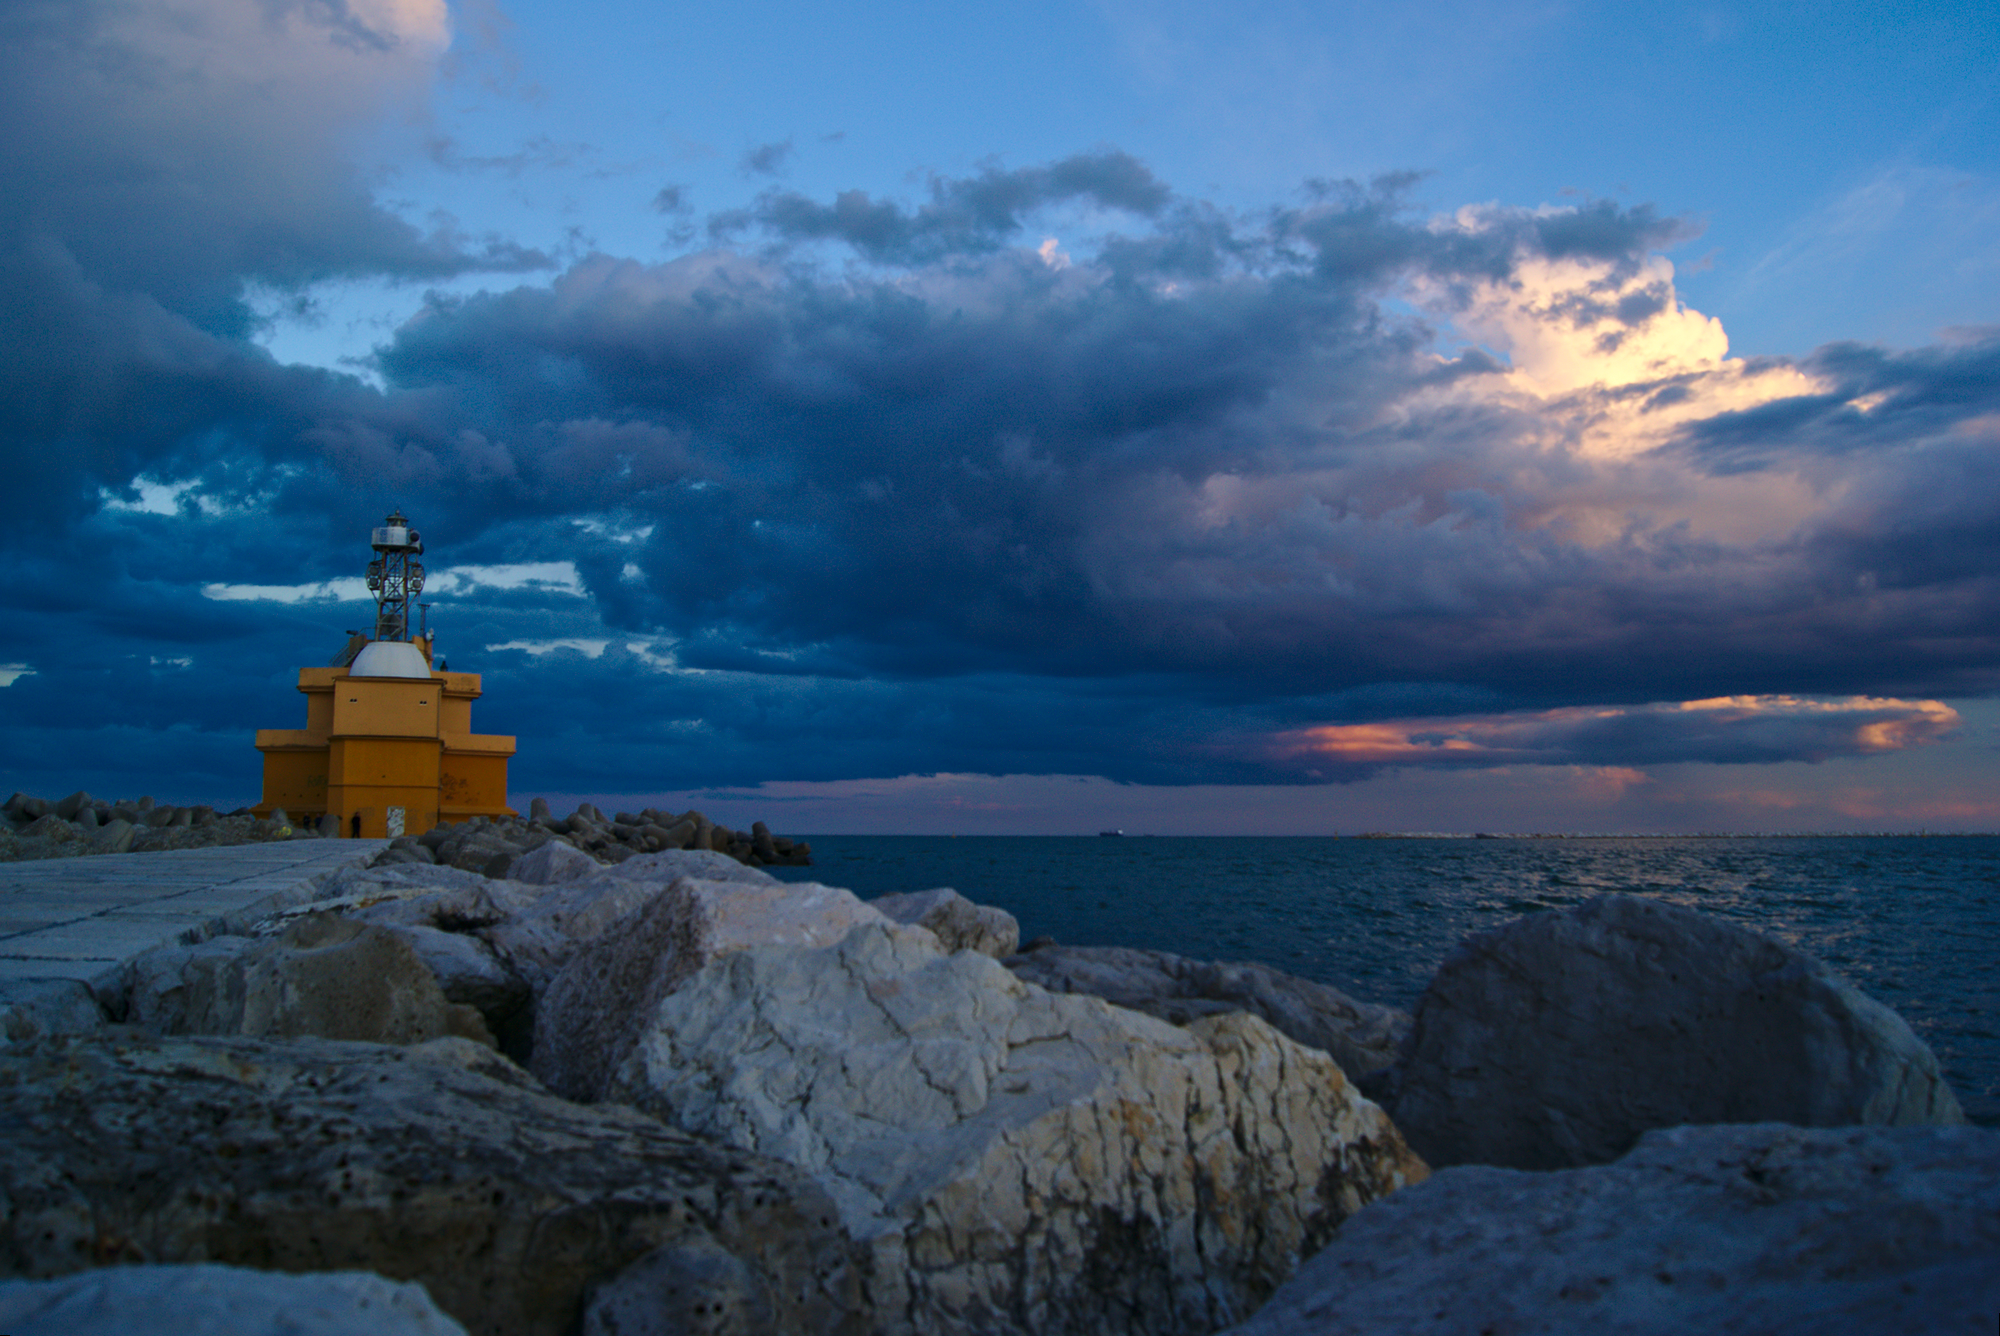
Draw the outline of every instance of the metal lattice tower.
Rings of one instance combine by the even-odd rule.
[[[398,509],[386,517],[384,525],[373,529],[371,546],[377,555],[367,568],[367,586],[376,599],[377,609],[374,638],[379,641],[406,641],[411,639],[410,612],[412,603],[423,589],[424,569],[418,558],[424,551],[420,536]]]

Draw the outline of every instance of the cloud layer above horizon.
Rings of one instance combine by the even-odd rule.
[[[1097,776],[1159,784],[1343,782],[1393,766],[1745,763],[1876,755],[1949,737],[1954,699],[1992,694],[2000,654],[2000,330],[1907,351],[1834,343],[1801,360],[1732,356],[1720,324],[1681,303],[1666,253],[1699,229],[1647,206],[1417,208],[1408,178],[1313,183],[1260,211],[1223,210],[1114,148],[928,182],[913,200],[768,189],[750,205],[687,222],[688,248],[660,262],[593,253],[566,261],[444,217],[411,224],[351,165],[349,139],[429,80],[450,32],[439,3],[30,3],[0,18],[0,98],[19,133],[0,154],[0,319],[18,333],[0,379],[7,461],[8,765],[139,769],[177,755],[206,775],[255,771],[247,730],[292,725],[291,672],[331,653],[366,614],[354,597],[367,527],[399,505],[425,530],[447,656],[487,677],[481,727],[522,735],[522,781],[572,791],[955,772]],[[276,362],[251,341],[264,304],[351,277],[416,283],[490,274],[475,295],[437,293],[380,344],[364,376]]]

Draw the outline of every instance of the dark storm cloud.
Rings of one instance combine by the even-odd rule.
[[[194,0],[138,5],[102,0],[18,0],[0,10],[0,119],[10,128],[0,145],[0,238],[11,264],[58,274],[70,263],[81,280],[115,292],[138,292],[207,329],[239,335],[251,327],[242,291],[246,281],[284,288],[333,277],[378,275],[426,280],[471,271],[547,268],[548,257],[501,238],[464,236],[448,223],[424,232],[378,206],[339,142],[349,127],[422,70],[408,38],[372,28],[339,3],[271,3],[253,7]]]
[[[1665,494],[1688,477],[1658,457],[1614,462],[1547,448],[1506,395],[1423,401],[1424,392],[1493,377],[1502,366],[1480,349],[1440,361],[1422,324],[1390,316],[1378,298],[1403,277],[1476,285],[1527,256],[1587,254],[1614,275],[1682,224],[1598,209],[1572,233],[1522,214],[1468,236],[1427,227],[1378,191],[1357,188],[1249,223],[1182,208],[1070,267],[981,238],[952,261],[833,278],[720,252],[654,268],[595,258],[545,288],[444,305],[407,327],[381,363],[396,384],[519,416],[588,410],[607,420],[647,419],[681,433],[688,473],[631,501],[657,527],[619,561],[640,573],[600,592],[610,624],[637,632],[726,640],[746,655],[811,647],[871,676],[910,684],[996,670],[1038,679],[1149,682],[1094,707],[1128,738],[1111,771],[1124,774],[1163,702],[1208,725],[1297,726],[1325,693],[1385,681],[1474,686],[1523,707],[1595,699],[1629,703],[1731,693],[1990,690],[1995,591],[1973,558],[1910,566],[1911,584],[1859,578],[1867,507],[1849,502],[1753,539],[1728,541],[1632,514],[1623,539],[1585,543],[1533,518],[1549,494],[1577,490]],[[1869,476],[1908,492],[1957,453],[1965,405],[1904,435]],[[1821,395],[1737,416],[1740,430],[1793,469],[1820,467],[1805,428]],[[1974,478],[1935,500],[1956,532],[1994,520],[1995,488]],[[1929,355],[1924,383],[1979,385],[1979,347]],[[1667,298],[1643,285],[1636,300],[1605,279],[1609,318],[1644,324]],[[1647,391],[1662,404],[1701,390],[1693,378]],[[1195,248],[1208,264],[1154,258]]]
[[[1288,743],[1320,727],[1443,716],[1515,720],[1479,763],[1638,763],[1866,754],[1858,728],[1936,719],[1919,700],[1877,717],[1632,711],[1646,702],[1809,693],[1909,697],[1990,691],[2000,654],[2000,488],[1992,469],[2000,343],[1973,339],[1908,354],[1837,345],[1803,364],[1686,365],[1601,388],[1537,392],[1515,376],[1529,346],[1460,338],[1450,325],[1519,298],[1541,331],[1609,357],[1681,316],[1648,255],[1691,234],[1685,221],[1605,204],[1433,220],[1410,206],[1410,178],[1314,185],[1304,202],[1241,215],[1181,195],[1116,150],[932,181],[920,202],[776,192],[710,226],[727,243],[656,265],[594,254],[547,282],[430,301],[375,357],[382,384],[276,363],[246,341],[245,282],[291,297],[328,274],[418,277],[541,262],[506,243],[417,230],[376,206],[330,143],[357,67],[396,87],[396,35],[356,43],[345,9],[269,7],[304,75],[333,60],[340,74],[257,119],[248,82],[174,83],[190,58],[142,8],[25,5],[8,11],[2,92],[23,133],[0,148],[0,311],[15,334],[0,384],[9,465],[5,661],[34,669],[0,691],[1,760],[16,774],[82,765],[142,777],[170,734],[190,784],[256,783],[245,728],[293,723],[295,669],[333,653],[362,604],[222,597],[248,586],[314,586],[360,574],[365,527],[399,504],[424,528],[434,570],[569,563],[578,586],[458,581],[433,610],[452,664],[486,673],[480,727],[522,736],[521,785],[610,791],[928,771],[1100,774],[1152,783],[1345,777]],[[1781,397],[1742,390],[1765,374],[1803,378]],[[1464,761],[1416,744],[1385,765]],[[1616,709],[1586,721],[1546,713],[1588,704]],[[1543,293],[1558,266],[1587,277]],[[1638,443],[1603,448],[1608,422]],[[236,39],[267,56],[265,28]]]
[[[742,170],[748,174],[775,176],[780,174],[788,160],[795,155],[794,145],[790,139],[757,146],[745,152],[740,163]]]
[[[877,260],[902,261],[996,248],[1022,227],[1026,214],[1048,205],[1080,200],[1142,216],[1155,216],[1168,205],[1172,193],[1140,162],[1121,152],[1107,150],[1073,156],[1047,166],[1006,170],[993,167],[969,178],[932,178],[929,201],[913,209],[857,191],[843,192],[829,205],[792,192],[770,192],[754,208],[721,214],[711,224],[711,233],[721,239],[759,228],[786,240],[838,240]]]

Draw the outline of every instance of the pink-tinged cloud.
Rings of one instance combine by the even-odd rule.
[[[1944,702],[1856,696],[1823,700],[1787,695],[1744,695],[1634,706],[1571,707],[1544,711],[1327,725],[1276,734],[1262,744],[1273,763],[1301,770],[1314,779],[1395,766],[1488,768],[1506,765],[1651,765],[1690,762],[1737,764],[1808,761],[1900,751],[1941,741],[1959,728],[1959,714]]]

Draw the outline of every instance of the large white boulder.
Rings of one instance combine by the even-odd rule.
[[[1473,1163],[1540,1169],[1609,1162],[1626,1152],[1645,1130],[1682,1124],[1775,1121],[1804,1125],[1963,1123],[1963,1114],[1929,1049],[1898,1016],[1799,951],[1697,911],[1649,898],[1610,894],[1566,912],[1537,913],[1467,939],[1439,970],[1419,1003],[1407,1059],[1392,1076],[1384,1101],[1409,1142],[1434,1165]]]
[[[864,923],[831,947],[761,945],[719,956],[660,998],[606,1093],[686,1129],[800,1165],[830,1192],[848,1229],[870,1249],[869,1305],[884,1333],[1200,1333],[1245,1316],[1351,1213],[1427,1172],[1380,1110],[1356,1094],[1328,1055],[1299,1046],[1250,1015],[1215,1016],[1183,1029],[1086,997],[1058,996],[1020,982],[987,955],[944,951],[928,931]]]
[[[933,933],[948,950],[970,949],[1001,959],[1017,951],[1020,939],[1019,923],[1013,915],[997,907],[978,905],[947,886],[924,891],[884,895],[868,903],[894,922],[923,927]]]
[[[1612,1165],[1543,1173],[1470,1166],[1452,1168],[1357,1215],[1236,1336],[1440,1336],[1444,1333],[1506,1332],[1511,1336],[1774,1336],[1984,1336],[2000,1311],[2000,1133],[1965,1127],[1809,1129],[1763,1124],[1680,1128],[1648,1133],[1633,1152]]]
[[[846,890],[813,883],[785,884],[761,874],[725,881],[682,878],[652,893],[590,942],[579,947],[542,994],[536,1010],[531,1069],[551,1089],[572,1099],[595,1100],[605,1096],[608,1082],[651,1021],[659,1001],[693,973],[722,956],[760,944],[819,946],[836,942],[859,923],[886,923],[881,914]]]

